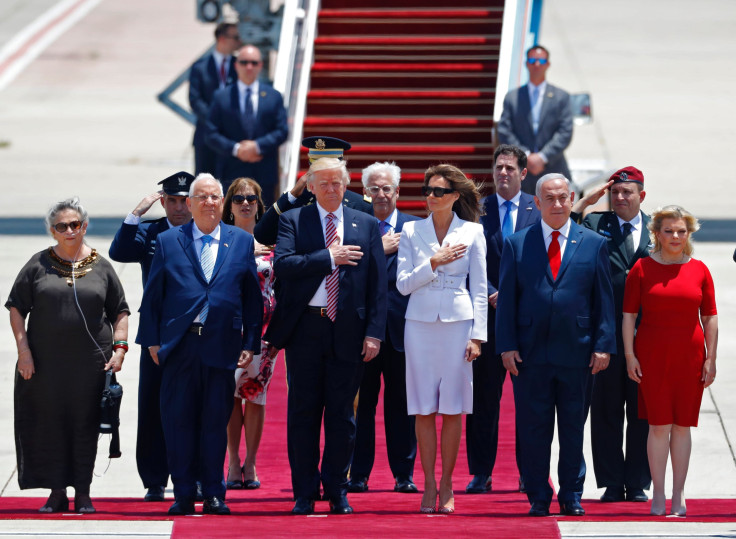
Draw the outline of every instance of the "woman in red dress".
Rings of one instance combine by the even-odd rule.
[[[637,261],[627,277],[624,301],[622,334],[629,378],[639,383],[639,416],[650,424],[647,446],[648,458],[653,482],[652,515],[665,515],[664,485],[668,454],[672,460],[673,481],[671,514],[684,517],[686,510],[684,487],[691,450],[690,427],[696,426],[704,388],[713,383],[716,373],[717,315],[713,282],[709,270],[701,261],[691,258],[693,250],[690,237],[699,227],[697,219],[679,206],[668,206],[653,213],[649,226],[654,246],[651,256]],[[642,315],[639,326],[635,330],[638,313]]]

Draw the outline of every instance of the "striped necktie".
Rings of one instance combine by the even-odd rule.
[[[213,272],[214,264],[214,259],[210,244],[213,238],[209,235],[204,235],[201,239],[203,243],[200,255],[200,263],[205,277],[208,282],[210,281]],[[205,304],[199,315],[199,321],[204,324],[208,313],[208,303]]]
[[[325,285],[327,294],[327,315],[333,323],[336,318],[337,306],[339,291],[339,266],[336,266],[334,270],[327,276]],[[328,213],[326,217],[325,234],[325,240],[327,249],[337,238],[336,217],[333,213]]]

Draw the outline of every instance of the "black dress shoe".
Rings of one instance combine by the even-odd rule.
[[[600,501],[604,503],[610,503],[621,502],[625,500],[624,491],[624,487],[607,487],[603,495],[601,496]]]
[[[74,502],[74,508],[76,513],[87,514],[92,514],[96,512],[96,510],[92,504],[91,500],[89,495],[84,494],[75,495]]]
[[[471,494],[486,493],[492,490],[492,480],[490,476],[482,474],[479,475],[474,475],[473,479],[469,483],[466,487],[465,492]]]
[[[295,515],[309,515],[314,513],[314,500],[304,497],[300,497],[296,499],[294,507],[291,512]]]
[[[396,477],[395,480],[394,491],[402,493],[417,493],[418,489],[414,482],[413,482],[411,478],[401,477]]]
[[[567,516],[585,516],[585,511],[578,501],[570,501],[572,502],[560,503],[560,514]]]
[[[360,493],[365,492],[369,490],[368,485],[368,478],[357,478],[351,478],[347,486],[347,491],[351,493]]]
[[[526,493],[526,489],[524,481],[522,477],[520,477],[519,480],[519,492],[522,493]]]
[[[174,502],[168,511],[168,515],[175,516],[180,516],[193,514],[195,513],[195,509],[193,500],[187,499],[179,499]]]
[[[649,499],[643,489],[626,489],[626,501],[639,502],[647,502]]]
[[[529,516],[540,517],[549,516],[549,506],[541,502],[533,502],[529,511]]]
[[[203,505],[203,514],[222,515],[230,515],[231,513],[229,508],[221,498],[217,497],[209,497],[204,500]]]
[[[353,514],[353,508],[349,504],[347,498],[344,496],[340,496],[330,500],[330,512],[334,514]]]
[[[144,497],[144,502],[164,502],[165,487],[161,486],[149,487]]]
[[[196,484],[196,488],[195,501],[199,502],[204,500],[202,486],[201,482],[197,481]]]

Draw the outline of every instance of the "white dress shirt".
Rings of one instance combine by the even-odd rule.
[[[642,225],[641,211],[630,221],[628,221],[631,225],[631,232],[633,243],[633,247],[635,253],[639,246],[640,241],[641,237]],[[623,235],[623,226],[627,221],[624,220],[617,216],[619,227]]]
[[[558,237],[558,241],[560,245],[560,260],[564,258],[564,253],[571,225],[570,219],[568,219],[564,225],[559,229],[557,231],[561,233]],[[552,233],[556,229],[553,229],[542,220],[541,223],[546,252],[548,251],[552,240]]]
[[[326,276],[320,284],[316,292],[309,303],[310,306],[323,307],[327,306]],[[332,212],[336,217],[336,227],[338,244],[343,245],[344,229],[344,215],[342,203],[338,209]],[[328,211],[323,208],[317,203],[317,207],[324,237],[326,243],[326,227]],[[337,267],[330,251],[331,266],[333,270]],[[329,249],[328,245],[325,246]]]

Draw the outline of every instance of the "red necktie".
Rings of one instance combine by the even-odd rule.
[[[336,317],[338,296],[339,292],[339,266],[336,266],[334,270],[326,277],[327,307],[327,316],[334,322]],[[326,217],[327,221],[325,227],[325,242],[328,249],[337,237],[337,229],[335,223],[336,217],[333,213],[328,213]]]
[[[553,279],[556,279],[561,263],[560,245],[558,239],[560,235],[560,231],[552,231],[552,238],[548,250],[548,258]]]

